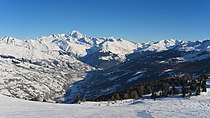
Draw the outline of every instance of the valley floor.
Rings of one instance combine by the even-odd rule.
[[[131,100],[119,101],[113,104],[110,102],[108,106],[108,102],[87,102],[80,104],[56,104],[39,102],[27,101],[8,97],[4,96],[0,96],[0,118],[139,118],[151,118],[155,117],[156,118],[182,117],[201,118],[208,118],[210,115],[210,88],[208,88],[208,93],[203,93],[199,96],[194,96],[190,98],[173,97],[163,98],[158,99],[155,101],[150,99],[146,99],[142,100],[142,99],[134,101]],[[210,87],[210,81],[207,81],[207,86]]]

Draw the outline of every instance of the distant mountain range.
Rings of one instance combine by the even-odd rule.
[[[174,40],[174,39],[143,43],[137,43],[112,37],[104,38],[95,38],[89,37],[77,31],[73,31],[66,34],[55,34],[50,36],[46,36],[31,40],[21,40],[8,36],[3,37],[0,41],[0,94],[26,99],[32,99],[52,101],[60,101],[71,102],[78,94],[89,99],[116,91],[122,90],[140,83],[164,78],[165,77],[179,75],[186,73],[196,76],[202,73],[209,73],[210,69],[210,40],[188,41]]]

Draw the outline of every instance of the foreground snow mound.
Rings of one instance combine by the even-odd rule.
[[[166,98],[158,99],[154,101],[150,99],[131,101],[133,100],[118,101],[117,102],[87,102],[80,104],[55,104],[39,102],[36,102],[20,100],[3,96],[0,96],[0,118],[26,118],[30,117],[31,118],[38,118],[42,117],[47,118],[101,118],[161,118],[189,118],[187,117],[196,118],[200,117],[207,118],[210,114],[210,105],[209,100],[209,96],[197,97],[193,97],[189,99],[183,98]]]
[[[210,114],[210,101],[209,103],[210,95],[210,79],[207,82],[207,93],[203,93],[199,96],[194,96],[190,98],[174,97],[163,98],[159,98],[155,101],[150,99],[140,99],[135,101],[131,100],[127,100],[114,102],[115,101],[107,102],[87,102],[79,104],[56,104],[40,102],[27,101],[8,97],[0,95],[0,118],[59,118],[170,118],[201,118],[208,118]]]

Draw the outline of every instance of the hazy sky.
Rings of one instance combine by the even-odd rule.
[[[66,33],[73,30],[77,30],[91,37],[103,37],[112,36],[138,42],[144,42],[153,40],[170,39],[194,40],[210,38],[210,0],[0,0],[0,37],[8,35],[23,39],[34,38],[45,35],[48,35],[60,33]]]

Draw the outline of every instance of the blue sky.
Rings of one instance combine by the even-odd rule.
[[[112,36],[138,42],[144,42],[153,40],[170,39],[194,40],[210,38],[210,0],[0,0],[0,37],[8,35],[23,39],[34,38],[45,35],[48,35],[60,33],[66,33],[73,30],[77,30],[89,36],[96,37],[103,37]]]

